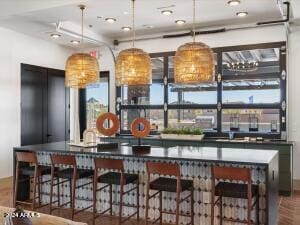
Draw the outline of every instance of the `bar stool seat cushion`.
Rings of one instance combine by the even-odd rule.
[[[108,172],[98,177],[98,182],[101,183],[112,184],[116,185],[120,185],[121,173],[115,172]],[[124,173],[124,184],[134,183],[134,182],[138,180],[138,178],[139,178],[137,174],[132,174]]]
[[[55,174],[55,176],[60,178],[67,179],[72,179],[73,177],[73,168],[67,168],[65,169],[59,169]],[[94,172],[93,170],[85,169],[77,169],[77,177],[78,179],[82,178],[86,178],[91,176],[95,173]]]
[[[243,184],[224,182],[220,182],[216,185],[215,190],[215,194],[216,196],[220,196],[234,198],[238,198],[247,199],[247,192],[248,188],[247,184]],[[257,196],[259,192],[258,185],[252,185],[252,196]]]
[[[21,167],[19,168],[20,174],[30,176],[34,176],[35,168],[34,166],[29,166],[25,167]],[[49,166],[38,166],[38,175],[41,176],[39,175],[44,175],[51,174],[51,167]]]
[[[150,182],[150,189],[163,191],[170,192],[176,192],[177,186],[177,179],[171,178],[160,177]],[[182,191],[189,190],[192,188],[193,188],[193,181],[191,180],[182,180],[181,178],[181,189]]]

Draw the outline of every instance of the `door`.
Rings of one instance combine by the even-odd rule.
[[[21,69],[21,141],[21,145],[30,145],[69,140],[69,89],[66,89],[64,83],[64,71],[22,64]]]
[[[22,65],[21,72],[22,73],[21,78],[21,145],[25,145],[40,144],[45,143],[46,139],[44,135],[46,126],[46,121],[44,115],[46,112],[47,92],[46,88],[47,76],[47,69],[28,65]]]
[[[48,112],[47,121],[47,142],[56,142],[68,140],[68,118],[69,112],[68,90],[65,86],[64,81],[64,71],[60,70],[48,69],[48,86],[47,84],[48,92],[47,96],[48,98],[48,104],[47,114]]]

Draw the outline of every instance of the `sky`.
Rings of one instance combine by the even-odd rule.
[[[268,90],[250,90],[236,91],[223,91],[223,103],[229,102],[240,102],[249,103],[251,97],[253,96],[253,103],[273,103],[280,102],[280,89],[272,89]],[[184,97],[185,101],[193,102],[199,104],[217,104],[217,92],[209,92],[185,92]],[[87,88],[87,100],[93,97],[102,103],[108,106],[108,95],[107,97],[108,89],[108,83],[103,83],[91,86]],[[160,105],[164,104],[163,103],[163,85],[159,84],[152,84],[150,92],[150,102],[153,106],[155,104]],[[177,92],[169,92],[169,103],[177,101]]]

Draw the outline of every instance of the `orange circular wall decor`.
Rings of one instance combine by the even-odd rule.
[[[132,121],[131,126],[131,131],[132,135],[136,137],[141,138],[148,136],[150,133],[150,122],[145,118],[143,118],[139,117]],[[137,126],[141,124],[143,125],[143,130],[139,130]]]
[[[115,134],[116,134],[119,129],[120,125],[120,123],[119,119],[115,114],[108,112],[109,113],[105,113],[99,116],[96,123],[97,130],[102,134],[106,136],[111,136]],[[104,125],[105,120],[108,120],[112,122],[113,123],[111,127],[109,128],[105,128]]]

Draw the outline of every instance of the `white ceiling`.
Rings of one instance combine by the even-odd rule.
[[[85,29],[88,34],[93,34],[93,38],[102,40],[127,38],[130,34],[122,32],[121,27],[126,26],[131,26],[131,0],[1,0],[0,5],[1,9],[0,26],[6,27],[26,34],[53,41],[66,45],[70,45],[70,40],[75,38],[67,35],[58,40],[53,40],[49,34],[55,31],[55,23],[61,22],[69,27],[74,26],[73,30],[80,34],[80,21],[81,17],[80,12],[77,6],[81,3],[85,4],[87,8],[85,12]],[[277,4],[277,0],[241,0],[241,4],[237,6],[229,6],[226,0],[197,0],[196,19],[198,28],[208,29],[212,27],[222,27],[234,25],[249,24],[253,24],[260,21],[264,21],[281,19],[281,15]],[[173,32],[191,29],[192,15],[192,0],[136,0],[136,23],[137,35],[145,35],[149,34]],[[293,11],[293,15],[298,16],[300,7],[299,0],[292,0]],[[171,16],[166,16],[161,14],[161,7],[166,7],[170,9],[174,12]],[[244,18],[238,18],[235,14],[239,11],[248,11],[250,15]],[[103,19],[107,17],[113,17],[117,19],[117,23],[109,24]],[[187,20],[187,24],[180,26],[176,25],[174,21],[179,19]],[[145,28],[145,25],[153,25],[152,29]],[[127,16],[123,12],[128,12]]]

